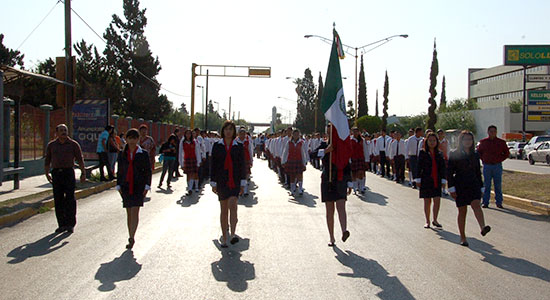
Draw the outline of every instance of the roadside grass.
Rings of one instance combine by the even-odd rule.
[[[503,170],[503,193],[506,194],[518,197],[542,202],[546,203],[550,203],[550,175],[543,175],[526,173]]]

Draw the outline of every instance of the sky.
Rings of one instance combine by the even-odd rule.
[[[311,68],[316,84],[320,73],[325,79],[331,46],[315,38],[306,39],[303,35],[312,34],[332,38],[333,22],[344,44],[357,47],[397,34],[409,34],[408,38],[398,38],[366,54],[364,58],[369,114],[374,114],[375,96],[378,89],[381,114],[384,76],[387,70],[389,78],[389,115],[405,116],[426,112],[428,107],[429,77],[434,38],[437,42],[439,68],[437,102],[440,97],[442,76],[446,76],[446,94],[448,100],[467,97],[467,68],[491,67],[503,64],[503,46],[507,44],[548,44],[548,37],[550,1],[492,1],[391,0],[381,1],[289,1],[285,0],[271,1],[189,1],[141,0],[140,6],[145,9],[148,22],[145,32],[153,54],[159,58],[162,68],[157,78],[164,88],[176,94],[163,91],[177,107],[184,101],[190,110],[191,78],[191,64],[218,65],[271,66],[271,78],[209,78],[209,98],[218,103],[213,107],[227,110],[232,97],[232,111],[240,112],[240,117],[252,122],[269,122],[273,105],[285,117],[295,118],[296,102],[295,86],[290,78],[303,78],[305,68]],[[16,49],[55,4],[58,0],[3,0],[0,33],[5,34],[4,43],[7,47]],[[25,54],[25,68],[31,68],[46,58],[64,55],[64,15],[63,4],[59,2],[48,17],[19,49]],[[103,34],[115,14],[122,16],[122,0],[72,0],[72,7],[98,34]],[[73,14],[72,19],[72,34],[73,42],[83,39],[104,51],[105,44]],[[355,59],[349,55],[340,62],[346,100],[354,100],[354,78]],[[196,111],[201,112],[201,89],[196,88]],[[196,85],[204,85],[205,77],[198,77]]]

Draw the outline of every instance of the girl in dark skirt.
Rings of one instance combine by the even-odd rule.
[[[352,189],[351,174],[351,168],[349,162],[343,170],[343,177],[339,178],[338,177],[338,169],[336,165],[330,161],[330,153],[335,151],[333,144],[329,145],[323,142],[319,148],[319,157],[322,157],[321,194],[321,201],[325,203],[326,211],[326,218],[330,239],[329,247],[335,247],[334,228],[334,217],[335,207],[338,212],[339,220],[342,232],[342,241],[344,242],[349,238],[350,233],[347,229],[347,217],[345,203],[346,205],[347,195],[351,194]],[[332,163],[332,176],[329,176],[330,170],[330,166]],[[330,125],[328,125],[326,129],[330,132]]]
[[[247,184],[244,188],[244,192],[243,194],[245,197],[248,196],[248,181],[250,180],[251,170],[253,163],[253,143],[243,127],[242,126],[239,130],[238,136],[236,140],[239,143],[243,146],[244,153],[245,169],[247,173],[246,181],[247,179]]]
[[[298,186],[298,191],[299,195],[303,195],[303,173],[306,169],[308,158],[307,147],[304,140],[300,138],[300,130],[295,129],[292,135],[292,139],[283,145],[282,160],[282,164],[286,172],[290,178],[290,191],[293,196]]]
[[[162,183],[167,172],[168,172],[167,185],[168,190],[171,188],[172,174],[174,173],[177,166],[177,146],[178,148],[177,142],[177,138],[175,135],[171,135],[168,140],[168,141],[164,143],[161,147],[159,151],[163,156],[163,167],[158,188],[162,188]]]
[[[184,138],[180,141],[179,150],[179,160],[182,168],[184,172],[187,176],[188,187],[187,188],[189,196],[193,191],[193,187],[196,183],[197,190],[198,192],[198,169],[200,165],[201,160],[200,144],[193,138],[193,134],[191,130],[186,130],[184,134]]]
[[[243,146],[236,141],[236,129],[235,124],[231,121],[226,121],[222,127],[221,131],[222,139],[213,145],[212,154],[212,169],[211,184],[213,192],[218,195],[221,210],[220,219],[222,234],[221,246],[226,249],[229,236],[229,229],[228,218],[230,224],[231,236],[230,243],[235,244],[240,240],[236,235],[236,227],[238,219],[237,214],[237,198],[244,193],[244,187],[247,183],[246,178],[246,172]]]
[[[450,153],[449,158],[447,174],[448,182],[448,190],[455,202],[458,209],[458,225],[461,239],[460,244],[463,246],[468,246],[465,234],[465,226],[467,211],[467,207],[469,204],[472,208],[481,230],[481,235],[484,236],[492,229],[485,224],[484,215],[480,205],[481,197],[484,188],[481,173],[480,158],[474,147],[474,137],[472,133],[468,131],[464,131],[459,135],[458,142],[458,148]]]
[[[439,150],[439,141],[434,132],[427,135],[425,142],[425,149],[421,150],[419,154],[417,178],[414,179],[419,189],[420,198],[424,198],[424,210],[426,221],[424,228],[430,228],[430,211],[432,199],[433,199],[433,225],[438,228],[442,228],[442,225],[437,221],[440,207],[440,199],[442,191],[442,186],[447,183],[445,179],[446,173],[446,167],[443,155]]]
[[[127,144],[118,159],[117,185],[116,188],[119,192],[123,201],[123,206],[127,212],[127,223],[129,234],[127,249],[131,249],[135,242],[135,235],[139,221],[139,209],[143,206],[144,198],[150,188],[149,184],[151,181],[152,171],[148,152],[144,150],[138,145],[139,133],[137,129],[131,128],[126,134],[126,140]]]

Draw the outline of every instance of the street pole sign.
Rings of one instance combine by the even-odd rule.
[[[530,82],[550,82],[550,75],[540,74],[530,74],[528,75],[527,76],[527,81]]]
[[[527,113],[528,121],[550,121],[550,90],[536,90],[534,91],[528,91],[528,108]]]
[[[544,65],[550,65],[550,45],[504,45],[504,65],[522,65],[524,66],[529,65],[533,66]]]

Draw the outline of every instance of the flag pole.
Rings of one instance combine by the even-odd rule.
[[[334,151],[333,144],[332,132],[333,130],[333,125],[331,122],[330,126],[329,141],[329,146],[331,146],[331,151],[329,154],[329,183],[332,183],[332,157]]]

